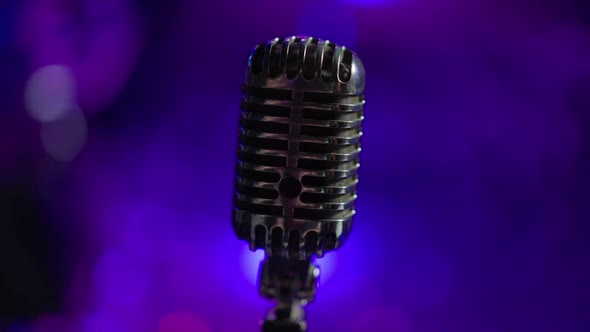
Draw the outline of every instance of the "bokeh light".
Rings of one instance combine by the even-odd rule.
[[[57,161],[66,162],[73,160],[81,151],[86,142],[88,130],[85,116],[80,110],[76,108],[64,114],[59,118],[54,121],[42,123],[41,128],[41,140],[44,148],[47,154]]]
[[[88,113],[105,109],[121,91],[132,72],[145,41],[143,28],[139,13],[140,4],[127,0],[108,0],[97,3],[85,1],[74,1],[71,5],[65,6],[59,2],[51,1],[29,1],[22,5],[17,16],[18,20],[15,25],[18,44],[27,55],[31,68],[51,64],[67,66],[73,73],[76,80],[76,101]],[[47,88],[36,94],[52,91]]]
[[[75,82],[73,74],[69,67],[62,65],[50,65],[41,67],[34,71],[27,83],[25,89],[25,101],[26,109],[33,118],[41,122],[49,122],[57,120],[68,112],[76,108]]]

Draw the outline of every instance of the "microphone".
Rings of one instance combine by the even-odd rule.
[[[267,259],[262,265],[260,279],[260,292],[267,297],[277,299],[279,304],[267,322],[298,320],[302,323],[302,309],[289,310],[281,319],[281,308],[291,308],[297,299],[304,303],[313,298],[318,270],[310,261],[315,256],[320,257],[342,245],[350,233],[354,214],[358,177],[361,130],[363,115],[365,76],[364,68],[358,56],[347,48],[326,40],[309,37],[295,36],[283,39],[276,38],[255,47],[249,56],[242,91],[233,204],[233,228],[239,239],[247,241],[251,250],[264,249]],[[300,330],[306,330],[305,324],[300,324]],[[271,331],[265,323],[265,331]]]
[[[264,249],[267,255],[304,259],[316,255],[321,258],[326,252],[339,247],[345,240],[351,230],[358,179],[359,157],[364,98],[364,68],[358,56],[347,48],[328,41],[309,37],[293,37],[286,39],[275,39],[255,47],[249,58],[243,87],[235,184],[233,219],[233,227],[239,238],[248,241],[252,250]]]

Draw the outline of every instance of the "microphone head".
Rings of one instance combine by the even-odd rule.
[[[365,74],[361,61],[354,52],[327,40],[296,36],[285,39],[277,38],[256,46],[248,58],[241,107],[233,211],[233,228],[240,239],[248,241],[252,250],[265,249],[267,256],[279,256],[295,259],[307,259],[314,255],[321,257],[326,252],[338,248],[350,234],[357,191],[361,128],[363,117]]]

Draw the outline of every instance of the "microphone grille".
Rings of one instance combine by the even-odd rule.
[[[285,39],[275,39],[255,47],[249,58],[243,88],[240,118],[234,200],[233,225],[238,237],[249,242],[252,250],[263,248],[269,256],[276,255],[304,259],[314,255],[320,256],[342,244],[350,231],[356,197],[357,174],[364,100],[364,69],[356,54],[346,48],[331,42],[309,37],[292,37]]]
[[[310,91],[329,92],[360,95],[364,93],[364,68],[358,56],[348,48],[336,44],[330,41],[309,37],[294,37],[284,39],[276,38],[264,44],[257,45],[251,53],[248,59],[248,65],[245,81],[245,85],[265,86],[279,88],[296,88]]]

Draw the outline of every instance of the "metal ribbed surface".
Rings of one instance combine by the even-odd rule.
[[[352,52],[331,42],[308,38],[292,38],[284,40],[276,39],[255,48],[249,60],[240,113],[234,203],[234,227],[239,237],[250,242],[252,249],[263,248],[271,255],[295,256],[305,258],[315,254],[322,256],[324,252],[336,248],[344,239],[350,230],[356,197],[357,174],[364,100],[364,72],[360,63]]]

